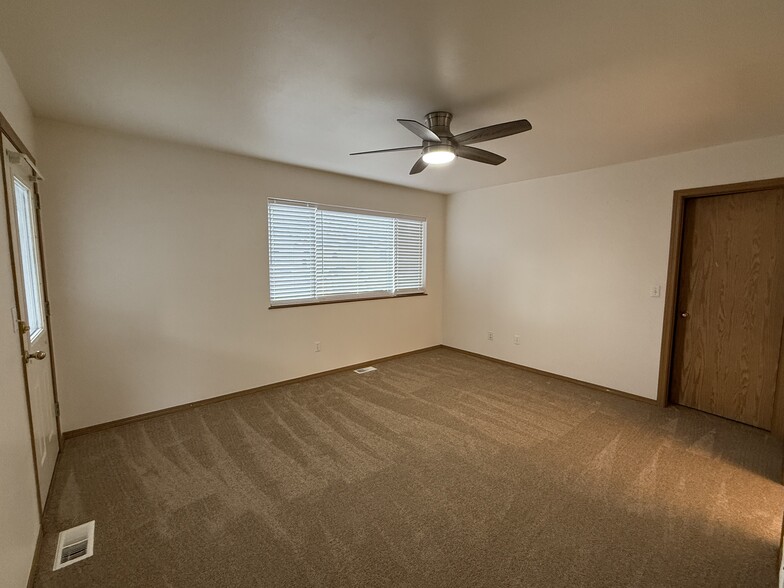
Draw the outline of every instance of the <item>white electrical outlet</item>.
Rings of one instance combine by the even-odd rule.
[[[513,341],[515,345],[520,345],[520,335],[516,334],[515,334],[513,338]]]
[[[487,339],[490,341],[493,341],[494,339],[494,334],[492,331],[488,331],[487,335]]]
[[[660,297],[661,295],[661,286],[659,285],[655,285],[650,288],[650,297]]]
[[[321,345],[320,341],[316,341],[315,343],[315,347],[314,351],[316,352],[320,352],[321,350]]]

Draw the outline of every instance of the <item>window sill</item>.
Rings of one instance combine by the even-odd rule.
[[[355,302],[377,300],[385,300],[423,296],[427,296],[426,292],[415,293],[385,296],[378,296],[358,298],[350,298],[334,300],[318,301],[297,303],[283,304],[267,307],[272,310],[308,306],[313,306],[329,304]]]

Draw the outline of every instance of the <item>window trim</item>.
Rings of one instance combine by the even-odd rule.
[[[269,304],[268,310],[350,302],[363,302],[373,300],[381,300],[422,296],[427,296],[427,265],[428,217],[355,207],[325,204],[318,202],[288,198],[268,197],[267,202],[267,264],[267,292]],[[422,259],[422,291],[412,292],[408,291],[397,294],[391,294],[385,291],[376,293],[370,292],[332,296],[317,300],[312,300],[283,302],[278,304],[273,303],[270,293],[271,288],[270,273],[270,260],[269,205],[273,202],[289,202],[296,205],[314,206],[320,210],[343,212],[423,222]]]
[[[414,297],[427,296],[428,292],[416,292],[414,293],[405,293],[393,295],[388,294],[376,296],[371,296],[359,298],[354,298],[332,299],[316,301],[287,303],[275,305],[270,305],[267,309],[272,310],[309,306],[353,302],[362,302],[376,300],[384,300]]]

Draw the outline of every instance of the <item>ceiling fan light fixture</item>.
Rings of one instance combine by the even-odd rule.
[[[456,157],[496,166],[506,161],[505,157],[470,145],[501,138],[531,130],[532,126],[528,120],[522,119],[475,129],[455,135],[450,131],[451,113],[443,111],[434,111],[426,116],[427,125],[408,119],[397,119],[397,122],[422,140],[422,147],[415,146],[357,152],[349,154],[356,155],[421,150],[421,154],[409,171],[409,175],[419,174],[430,165],[445,165],[451,163]]]
[[[430,165],[440,165],[447,164],[453,161],[456,156],[453,147],[446,145],[439,145],[435,146],[429,146],[424,148],[422,158],[424,162]]]

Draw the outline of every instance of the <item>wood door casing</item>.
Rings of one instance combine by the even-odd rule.
[[[784,319],[784,189],[771,189],[690,199],[685,203],[682,247],[672,369],[671,398],[674,402],[769,430],[772,426]]]

